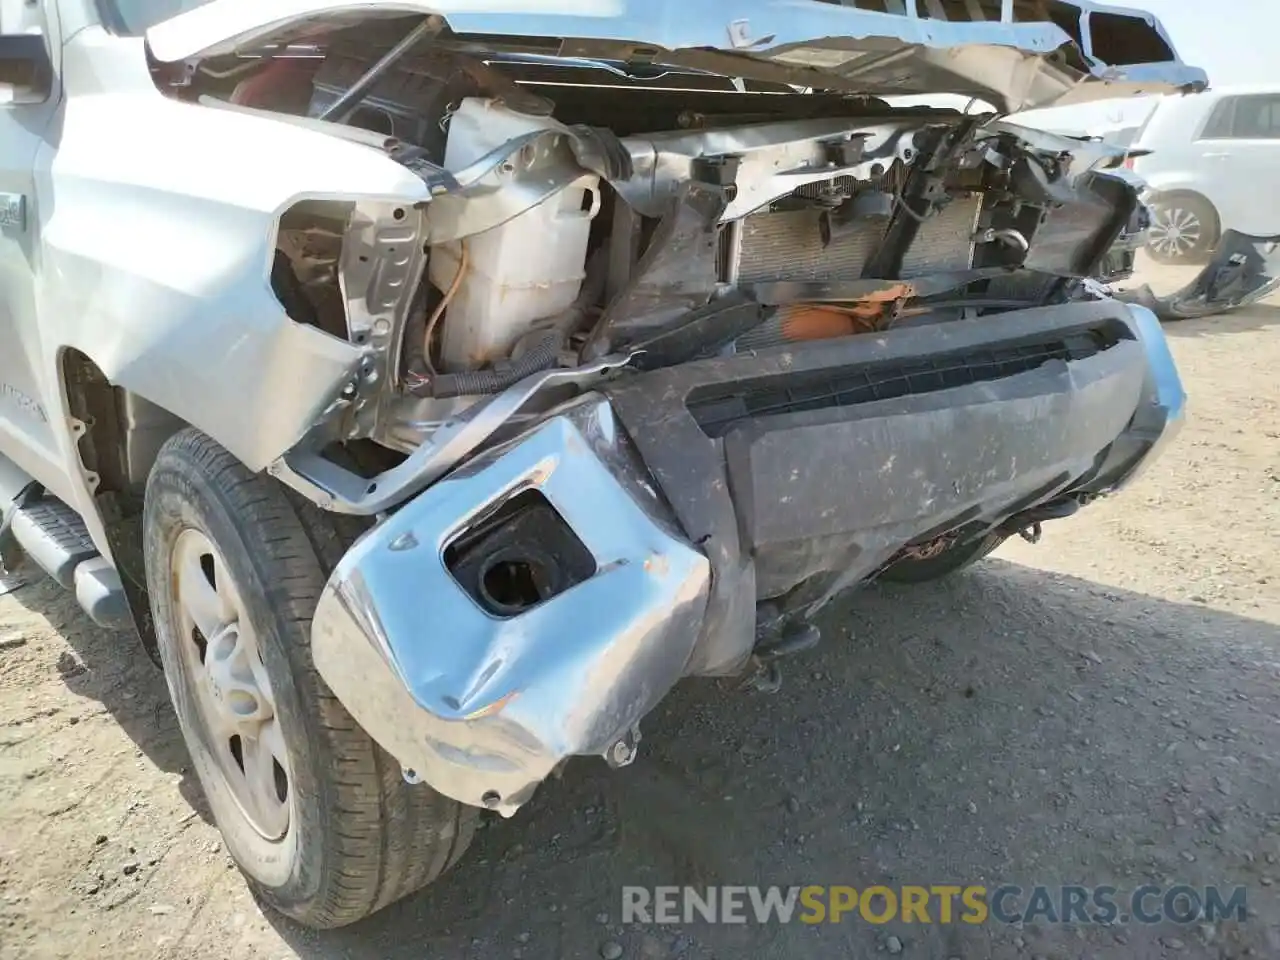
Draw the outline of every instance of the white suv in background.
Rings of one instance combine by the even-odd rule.
[[[1227,229],[1252,235],[1269,236],[1280,234],[1280,130],[1280,83],[1269,86],[1219,88],[1192,95],[1170,95],[1160,100],[1134,143],[1134,150],[1151,152],[1136,157],[1129,166],[1149,184],[1152,221],[1149,237],[1149,253],[1163,263],[1204,261]]]

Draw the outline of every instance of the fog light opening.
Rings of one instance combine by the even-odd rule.
[[[591,578],[596,572],[596,559],[542,492],[527,489],[503,502],[499,507],[481,518],[447,545],[443,555],[444,565],[460,588],[490,615],[502,618],[518,616]]]

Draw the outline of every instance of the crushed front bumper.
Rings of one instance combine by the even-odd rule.
[[[679,537],[604,401],[591,400],[543,423],[515,443],[480,456],[402,508],[355,545],[336,567],[315,612],[312,631],[313,657],[323,677],[358,722],[414,776],[464,803],[512,814],[556,765],[569,756],[597,754],[618,764],[630,761],[634,726],[682,675],[703,619],[711,573],[705,556]],[[544,560],[553,564],[580,544],[590,556],[590,576],[526,610],[516,601],[493,607],[496,590],[467,592],[485,575],[465,559],[455,564],[450,549],[464,532],[528,491],[537,491],[577,538]],[[494,551],[547,547],[528,541],[528,533],[564,534],[542,527],[500,540]],[[460,583],[459,573],[478,573]]]
[[[756,604],[821,580],[827,594],[871,575],[904,547],[953,531],[990,529],[1050,498],[1104,493],[1122,484],[1173,434],[1183,415],[1184,394],[1157,319],[1146,309],[1106,299],[687,364],[623,379],[566,407],[519,437],[474,459],[391,515],[353,547],[332,575],[314,617],[313,651],[319,671],[358,722],[407,769],[449,797],[511,815],[558,764],[573,755],[599,755],[619,764],[633,756],[635,726],[683,674],[725,674],[741,668],[754,646]],[[534,560],[513,597],[510,560],[521,551]],[[532,492],[543,498],[523,514],[502,511]]]

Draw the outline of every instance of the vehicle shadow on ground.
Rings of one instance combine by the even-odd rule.
[[[1189,338],[1253,332],[1280,324],[1280,304],[1265,302],[1235,311],[1200,319],[1169,322],[1162,324],[1166,335],[1172,338]]]
[[[40,572],[27,569],[22,572],[27,584],[9,595],[28,610],[45,618],[72,648],[63,652],[55,666],[62,680],[72,693],[98,702],[154,765],[166,772],[183,774],[179,787],[182,796],[205,821],[212,822],[180,732],[161,671],[150,659],[133,631],[110,631],[97,626],[86,616],[71,593]]]
[[[872,956],[896,936],[912,957],[1163,956],[1159,929],[1139,928],[1124,936],[1106,929],[904,924],[620,926],[623,885],[692,884],[929,884],[980,882],[1114,883],[1129,890],[1141,882],[1245,883],[1260,891],[1252,858],[1230,877],[1204,876],[1190,844],[1205,842],[1205,823],[1227,825],[1238,815],[1214,761],[1229,750],[1235,793],[1272,793],[1280,631],[1275,625],[992,560],[947,582],[912,588],[874,586],[844,599],[823,616],[824,644],[786,663],[783,689],[773,696],[733,691],[722,681],[687,681],[649,718],[638,762],[618,772],[590,759],[576,762],[512,820],[489,819],[458,868],[431,888],[344,930],[316,933],[268,912],[268,922],[304,958],[478,958],[597,958],[622,945],[626,958]],[[1069,861],[1038,864],[1036,852],[1072,831],[1102,835]],[[903,875],[903,864],[935,864],[928,876]]]

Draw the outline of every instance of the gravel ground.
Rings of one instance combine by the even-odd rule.
[[[771,960],[897,955],[911,958],[1280,957],[1280,806],[1276,723],[1280,713],[1280,423],[1275,382],[1280,363],[1280,306],[1264,305],[1237,315],[1169,328],[1193,401],[1190,423],[1159,465],[1125,494],[1048,529],[1041,544],[1011,543],[977,568],[938,586],[869,589],[845,598],[823,618],[824,644],[787,664],[783,689],[772,697],[690,680],[647,722],[640,760],[621,772],[582,760],[512,820],[488,821],[460,867],[433,888],[347,930],[317,935],[259,909],[208,823],[159,674],[128,638],[95,629],[56,588],[40,581],[0,599],[0,957],[339,958],[755,958]],[[910,924],[621,926],[623,884],[941,884],[974,884],[1245,885],[1247,920],[1191,925]]]

